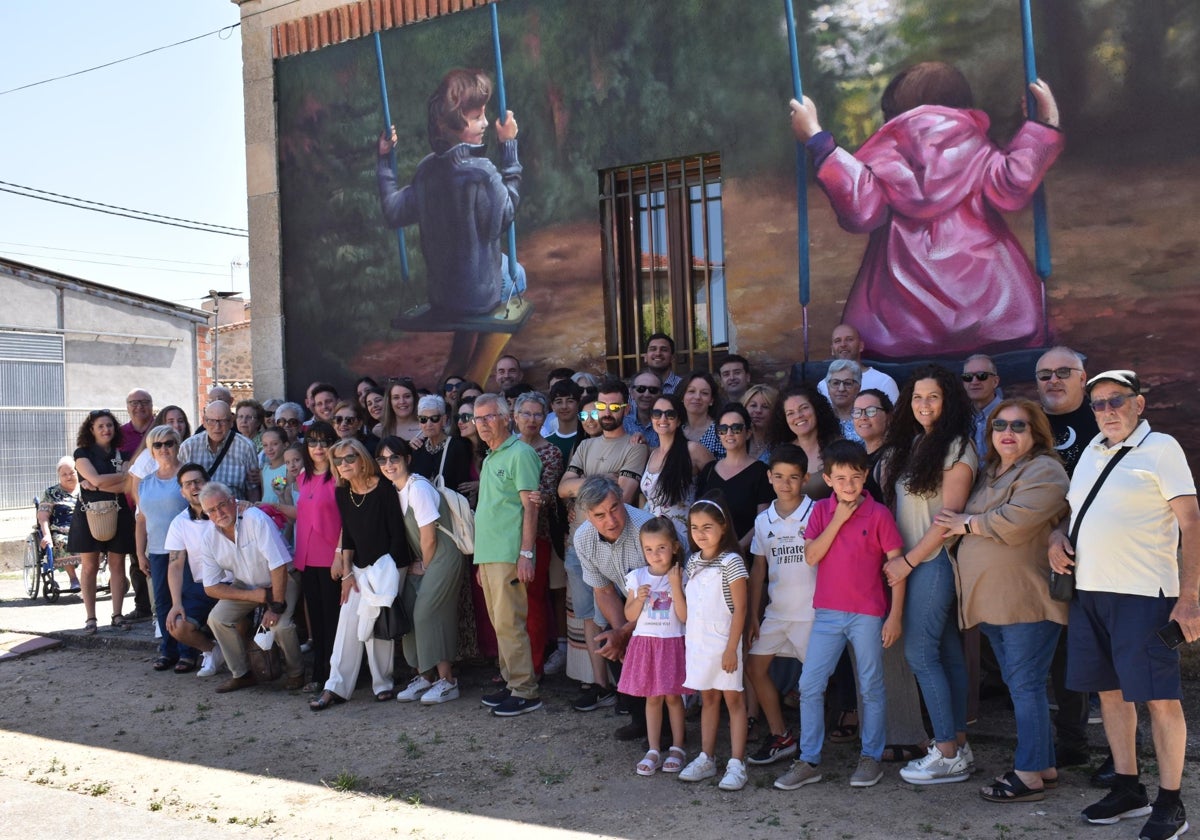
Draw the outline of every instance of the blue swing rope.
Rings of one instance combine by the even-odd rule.
[[[806,363],[809,358],[809,329],[807,308],[810,298],[809,229],[807,191],[807,155],[804,143],[797,141],[796,146],[797,219],[798,225],[797,239],[798,249],[799,302],[802,308],[802,326],[804,357]],[[792,0],[784,0],[785,15],[790,56],[794,99],[803,102],[803,93],[800,73],[798,44]]]
[[[491,22],[494,59],[496,73],[499,119],[502,125],[507,119],[507,105],[497,7],[494,1],[489,6]],[[515,222],[508,227],[507,236],[510,287],[509,294],[505,301],[506,310],[511,299],[517,288],[517,268]]]
[[[1048,227],[1044,182],[1036,189],[1033,200],[1034,235],[1035,241],[1035,267],[1038,275],[1042,280],[1042,297],[1043,323],[1048,333],[1048,310],[1045,282],[1052,272],[1050,241]],[[1028,88],[1037,78],[1030,0],[1021,0],[1020,7],[1021,17],[1027,113],[1031,120],[1037,117],[1036,102]]]
[[[380,36],[379,32],[374,32],[374,41],[378,75],[384,118],[384,131],[389,130],[392,122],[388,97],[385,71]],[[398,228],[396,232],[402,279],[405,285],[409,282],[410,274],[404,233],[402,228]],[[394,146],[389,156],[391,169],[395,174],[396,166],[396,156]]]

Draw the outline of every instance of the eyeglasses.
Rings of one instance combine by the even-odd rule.
[[[306,445],[310,448],[316,447],[321,448],[325,448],[329,446],[330,442],[322,438],[310,438],[305,441]]]
[[[965,383],[969,383],[973,380],[979,382],[983,382],[998,374],[986,371],[968,372],[961,374],[961,380]],[[1047,375],[1046,380],[1050,377]]]
[[[151,446],[155,449],[174,448],[179,444],[173,440],[166,440],[164,441],[156,441]]]
[[[1009,421],[1002,419],[996,419],[991,422],[991,429],[996,432],[1003,432],[1010,428],[1015,434],[1023,434],[1029,427],[1029,423],[1024,420],[1015,420]]]
[[[1114,411],[1119,410],[1126,403],[1136,399],[1137,394],[1122,394],[1106,399],[1101,399],[1093,400],[1089,403],[1094,413],[1100,413],[1110,409]]]
[[[424,416],[418,415],[418,420],[419,424],[436,423],[440,423],[442,419],[441,415]]]
[[[858,381],[853,379],[830,379],[828,382],[829,386],[835,388],[849,388],[858,384]]]
[[[473,419],[477,426],[488,421],[496,419],[506,419],[503,414],[497,412],[489,415],[480,415],[476,414]]]
[[[543,412],[534,412],[522,411],[517,414],[518,418],[525,420],[540,420],[544,419],[545,415]]]
[[[403,462],[404,459],[399,455],[388,455],[384,456],[377,456],[375,460],[381,466],[385,466],[391,464],[397,464]]]
[[[715,431],[717,435],[734,434],[739,434],[744,432],[746,428],[745,423],[735,423],[731,424],[719,424],[715,426]]]
[[[873,418],[879,413],[883,411],[882,407],[872,406],[871,407],[859,408],[853,408],[851,411],[851,416],[854,420],[862,417]]]
[[[595,405],[596,409],[600,411],[607,411],[615,413],[628,406],[626,403],[615,404],[613,403],[603,403],[597,402]]]
[[[230,418],[216,419],[205,417],[204,422],[206,426],[217,426],[230,425],[234,421]]]
[[[673,409],[668,409],[664,410],[660,409],[652,409],[650,413],[652,419],[662,419],[673,420],[678,419],[678,413]]]
[[[643,394],[647,393],[656,395],[661,392],[661,387],[657,386],[636,385],[631,389],[639,394]]]
[[[457,414],[457,422],[461,424],[462,423],[467,423],[472,422],[474,415],[470,413],[464,413],[466,412]]]
[[[358,422],[358,417],[352,415],[350,416],[335,416],[333,419],[335,425],[352,425]]]
[[[359,454],[351,452],[343,456],[332,456],[331,460],[334,466],[339,466],[343,464],[355,464],[359,459]]]
[[[301,421],[296,418],[285,418],[274,421],[277,426],[281,426],[294,428],[301,426]]]
[[[132,407],[148,407],[152,405],[152,401],[148,399],[143,400],[127,400],[127,406]]]
[[[596,409],[591,409],[593,410],[579,412],[579,416],[580,420],[598,420],[600,413],[600,411]]]
[[[210,518],[217,512],[221,510],[226,509],[231,506],[236,506],[236,501],[232,499],[227,498],[207,509],[202,508],[203,513]]]
[[[1078,369],[1069,367],[1061,367],[1053,369],[1040,369],[1035,372],[1036,380],[1044,382],[1049,381],[1052,376],[1060,380],[1067,380],[1075,373],[1083,373],[1082,369]]]

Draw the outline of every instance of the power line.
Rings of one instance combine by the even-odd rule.
[[[57,204],[143,221],[211,233],[237,237],[248,238],[248,233],[245,229],[156,214],[56,193],[29,187],[0,180],[0,191]],[[83,206],[89,204],[97,206]]]
[[[73,77],[128,61],[174,47],[227,31],[231,32],[242,24],[239,22],[216,30],[192,37],[170,44],[148,50],[129,56],[84,69],[26,84],[0,92],[1,96],[60,80]]]
[[[49,255],[14,251],[3,251],[10,256],[21,256],[83,263],[90,264],[112,266],[138,270],[208,276],[229,277],[228,272],[215,272],[197,271],[140,265],[132,265],[123,263],[67,257],[57,257]]]
[[[177,260],[165,258],[159,258],[136,255],[101,252],[52,246],[45,246],[36,244],[5,241],[0,241],[0,246],[6,246],[71,253],[84,254],[91,256],[104,256],[166,263],[207,267],[224,268],[228,266],[224,263],[208,263],[186,260]]]

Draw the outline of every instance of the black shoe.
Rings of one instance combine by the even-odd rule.
[[[1110,752],[1097,770],[1090,776],[1090,785],[1097,788],[1106,788],[1111,789],[1116,781],[1116,776],[1115,765],[1113,756]]]
[[[515,696],[511,696],[492,709],[492,715],[506,717],[513,717],[532,712],[542,708],[542,701],[538,698],[523,698]]]
[[[1153,806],[1150,818],[1139,833],[1140,840],[1173,840],[1189,830],[1189,825],[1186,818],[1185,809],[1182,802],[1177,802],[1165,804],[1156,802]]]
[[[136,609],[123,615],[122,618],[130,622],[137,622],[150,620],[153,616],[153,613],[149,610]]]
[[[1089,806],[1082,811],[1083,818],[1093,824],[1114,824],[1123,819],[1128,819],[1150,815],[1151,809],[1144,784],[1139,784],[1134,788],[1117,788],[1112,790],[1101,800]]]
[[[1056,767],[1070,767],[1086,765],[1090,763],[1090,753],[1086,748],[1070,747],[1060,747],[1056,749]]]
[[[493,709],[497,708],[511,697],[511,692],[508,688],[504,688],[496,692],[481,696],[481,704]]]
[[[624,741],[636,741],[645,739],[647,735],[647,728],[644,722],[640,723],[632,722],[617,728],[614,732],[614,736],[617,740]]]
[[[580,692],[571,704],[576,711],[585,712],[593,711],[603,707],[616,705],[617,697],[616,691],[608,687],[601,688],[595,685],[589,685]]]

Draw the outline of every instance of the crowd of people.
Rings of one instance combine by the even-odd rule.
[[[274,630],[287,688],[305,690],[315,713],[351,700],[365,651],[373,699],[439,704],[462,699],[455,663],[473,657],[497,663],[498,674],[480,701],[501,718],[538,710],[543,675],[564,673],[580,687],[571,705],[581,713],[617,705],[630,716],[615,736],[647,745],[634,771],[741,789],[751,766],[793,760],[773,785],[788,791],[822,780],[824,743],[862,741],[851,786],[872,787],[889,761],[914,786],[966,781],[975,768],[969,738],[982,636],[1013,701],[1017,743],[1012,770],[982,785],[980,796],[998,804],[1041,800],[1058,782],[1059,767],[1087,763],[1088,693],[1098,694],[1111,754],[1093,780],[1112,789],[1082,814],[1094,824],[1150,815],[1142,837],[1171,837],[1186,820],[1179,796],[1185,744],[1178,652],[1159,633],[1170,622],[1187,642],[1200,637],[1200,511],[1185,454],[1172,437],[1149,430],[1141,379],[1128,369],[1087,375],[1082,356],[1063,346],[1045,352],[1034,371],[1039,400],[1005,397],[994,361],[974,354],[957,370],[926,364],[901,385],[862,362],[863,341],[853,326],[837,326],[825,380],[776,389],[755,382],[747,359],[728,355],[715,370],[676,375],[671,338],[651,336],[639,371],[627,381],[559,368],[536,390],[512,355],[498,361],[492,391],[453,375],[428,392],[404,376],[381,385],[364,376],[346,398],[330,383],[312,383],[303,401],[263,405],[213,388],[194,434],[178,405],[154,411],[149,393],[131,391],[123,426],[108,410],[91,411],[44,502],[45,536],[76,556],[88,634],[97,630],[95,576],[100,553],[108,554],[115,629],[153,615],[161,635],[154,670],[227,676],[214,689],[224,694],[257,684],[247,653],[252,629]],[[1160,778],[1153,804],[1140,780],[1135,738],[1137,701],[1148,706]],[[88,508],[115,500],[119,510],[111,539],[94,537]],[[685,709],[699,703],[701,751],[688,761]],[[1051,571],[1076,580],[1070,602],[1051,597]],[[464,550],[462,509],[473,510],[473,540]],[[799,719],[788,720],[785,696],[798,690]],[[718,746],[722,703],[728,713],[728,745]],[[136,608],[121,614],[128,579]],[[1058,705],[1052,721],[1047,683]]]

